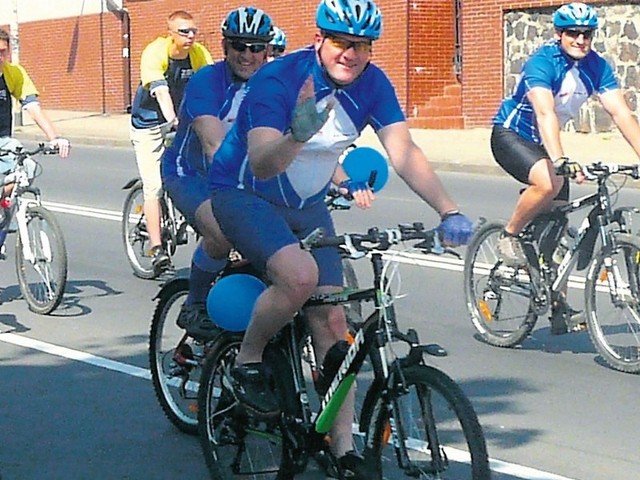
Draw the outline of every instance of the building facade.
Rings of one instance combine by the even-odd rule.
[[[187,3],[174,0],[67,0],[60,2],[45,0],[9,0],[0,3],[0,23],[15,36],[13,54],[33,77],[47,108],[111,113],[127,111],[138,83],[140,54],[146,44],[166,31],[166,18],[172,11],[184,9],[193,14],[200,29],[197,39],[209,48],[215,59],[222,59],[220,24],[228,11],[242,5],[252,5],[265,9],[286,33],[290,51],[309,44],[314,36],[317,0],[255,0],[250,2],[193,0]],[[464,128],[488,126],[501,99],[513,88],[524,57],[552,35],[550,15],[562,2],[555,0],[376,0],[384,16],[383,36],[374,46],[372,61],[382,67],[391,78],[411,126],[425,128]],[[638,48],[636,24],[640,9],[637,1],[604,1],[595,3],[600,14],[602,27],[594,42],[594,49],[607,52],[607,57],[616,67],[631,106],[637,111],[638,70]],[[583,130],[605,129],[609,126],[595,104],[591,104],[575,128]]]

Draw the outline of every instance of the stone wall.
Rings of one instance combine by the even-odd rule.
[[[599,20],[599,27],[592,43],[592,49],[603,55],[614,68],[628,104],[637,117],[640,116],[640,33],[640,5],[632,4],[637,2],[621,2],[615,5],[595,6]],[[515,89],[523,63],[543,43],[553,38],[554,33],[551,16],[557,7],[511,11],[504,14],[504,87],[505,95],[511,94]],[[606,132],[615,128],[609,116],[596,98],[592,97],[581,109],[579,117],[566,126],[566,130],[584,132]]]

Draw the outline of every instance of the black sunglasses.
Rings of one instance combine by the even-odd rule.
[[[283,53],[285,51],[285,47],[279,46],[273,46],[273,51],[279,53]]]
[[[567,35],[572,38],[577,38],[581,35],[583,35],[586,40],[587,38],[587,40],[592,38],[594,34],[594,30],[592,29],[578,30],[580,29],[566,29],[562,31]]]
[[[192,33],[195,35],[199,32],[198,28],[193,27],[191,28],[179,28],[177,29],[177,33],[184,36],[188,36],[191,32]]]
[[[230,46],[236,51],[241,53],[248,49],[252,53],[257,53],[261,52],[265,50],[268,44],[262,43],[247,43],[236,40],[232,40],[234,41],[229,42]]]

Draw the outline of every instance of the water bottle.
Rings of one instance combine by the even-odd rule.
[[[321,368],[315,382],[316,389],[320,396],[324,396],[328,390],[331,383],[344,359],[349,348],[349,343],[344,340],[340,340],[329,349],[326,354]]]
[[[560,264],[568,250],[572,247],[573,241],[577,235],[577,230],[573,227],[569,227],[561,238],[557,246],[552,255],[552,259],[555,264]]]

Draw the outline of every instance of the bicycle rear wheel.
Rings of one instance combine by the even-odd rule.
[[[16,271],[20,289],[31,311],[40,314],[48,314],[57,308],[62,300],[67,280],[67,253],[62,231],[54,215],[44,207],[38,206],[31,206],[26,209],[27,232],[27,238],[23,238],[18,230],[17,236],[16,259]]]
[[[474,327],[484,341],[492,345],[502,347],[511,347],[517,345],[529,335],[537,320],[532,308],[532,295],[530,282],[529,267],[515,268],[505,266],[500,259],[497,249],[497,243],[504,226],[503,222],[490,222],[485,224],[477,231],[469,244],[465,258],[464,277],[465,300]]]
[[[142,182],[138,182],[130,190],[125,200],[123,209],[122,228],[121,230],[123,243],[127,257],[135,275],[143,279],[152,279],[156,277],[152,264],[152,259],[149,253],[151,247],[149,235],[147,231],[146,222],[144,215],[144,203]]]
[[[227,375],[235,360],[241,341],[241,335],[227,333],[218,337],[206,358],[202,373],[198,398],[198,421],[201,447],[210,474],[213,479],[225,480],[238,478],[256,480],[294,478],[280,472],[284,448],[279,421],[262,422],[245,415],[237,405],[232,395],[223,384],[223,376]]]
[[[160,292],[150,328],[149,360],[152,382],[156,396],[167,418],[180,430],[189,434],[197,435],[197,395],[206,345],[187,336],[184,331],[176,325],[176,321],[188,292],[189,283],[187,279],[181,279],[166,287]]]
[[[629,373],[640,373],[640,282],[639,273],[640,251],[640,240],[634,236],[625,234],[615,234],[616,250],[610,254],[602,248],[595,256],[587,272],[585,291],[586,315],[589,333],[595,347],[607,364],[614,369]]]
[[[476,415],[470,402],[454,381],[442,372],[429,366],[417,365],[402,370],[404,384],[393,390],[389,398],[379,395],[374,406],[372,419],[367,432],[367,442],[368,448],[365,452],[365,459],[372,469],[371,478],[386,479],[410,478],[465,479],[482,480],[491,478],[484,436]],[[399,448],[402,438],[405,442],[407,455],[404,459]]]

